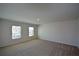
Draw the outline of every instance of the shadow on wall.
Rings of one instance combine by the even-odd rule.
[[[0,45],[1,43],[0,47],[9,45],[17,43],[22,42],[29,40],[34,39],[38,37],[38,25],[34,24],[26,23],[15,21],[8,20],[3,18],[0,18],[0,29],[1,31],[0,36],[1,34],[0,41]],[[12,30],[11,32],[12,28],[11,30],[12,26],[12,25],[19,26],[21,26],[22,30],[22,35],[21,39],[16,39],[18,40],[14,39],[16,40],[12,40],[12,35],[11,37],[12,33],[11,35]],[[33,26],[35,29],[34,33],[34,37],[30,37],[28,36],[29,30],[27,29],[31,26]]]

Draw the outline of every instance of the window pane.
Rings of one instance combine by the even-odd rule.
[[[12,39],[16,39],[21,38],[21,26],[12,26]]]
[[[34,27],[29,27],[29,36],[34,36]]]

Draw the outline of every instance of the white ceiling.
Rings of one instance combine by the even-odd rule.
[[[52,22],[56,21],[65,20],[76,20],[79,16],[79,4],[63,4],[65,3],[61,4],[51,3],[47,4],[45,3],[41,4],[43,3],[32,4],[24,3],[26,4],[21,3],[23,4],[19,3],[21,4],[0,4],[0,17],[2,18],[6,18],[6,19],[19,21],[32,23],[37,24],[43,24]],[[39,17],[40,21],[38,22],[37,20]]]

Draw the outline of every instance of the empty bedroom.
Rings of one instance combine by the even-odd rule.
[[[79,56],[79,4],[77,3],[0,3],[0,56]]]

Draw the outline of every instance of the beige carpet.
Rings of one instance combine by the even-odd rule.
[[[16,45],[3,48],[0,48],[0,55],[5,56],[47,56],[51,55],[56,56],[71,55],[79,55],[79,50],[77,48],[66,45],[64,45],[56,43],[43,40],[33,40],[31,41],[19,44]]]

